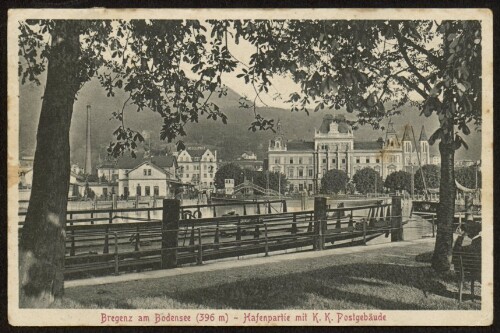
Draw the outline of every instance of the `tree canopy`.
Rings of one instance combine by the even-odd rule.
[[[352,178],[352,180],[356,187],[357,191],[363,194],[370,193],[378,193],[382,192],[383,186],[384,184],[382,178],[378,172],[371,168],[367,167],[357,171]]]
[[[421,192],[425,190],[424,184],[424,180],[422,178],[422,172],[425,179],[425,184],[428,189],[434,189],[439,188],[441,175],[440,167],[436,165],[425,165],[420,169],[416,170],[414,177],[414,182],[415,190]]]
[[[349,180],[347,173],[341,170],[332,169],[327,171],[321,180],[321,193],[328,194],[336,194],[345,191],[347,184]]]
[[[407,172],[400,170],[402,171],[397,171],[390,174],[386,177],[384,184],[384,186],[392,191],[392,192],[406,190],[404,191],[410,192],[411,190],[411,174]]]

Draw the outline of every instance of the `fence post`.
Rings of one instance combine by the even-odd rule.
[[[70,256],[74,256],[75,254],[75,233],[73,229],[71,232],[71,243]],[[73,223],[71,220],[73,219],[73,215],[71,213],[70,216],[70,224],[72,227]]]
[[[435,222],[434,215],[431,216],[432,220],[432,236],[434,239],[435,235]]]
[[[339,229],[341,228],[341,219],[343,216],[343,210],[338,210],[337,213],[337,217],[336,228]],[[344,203],[342,202],[337,205],[337,208],[344,208]]]
[[[465,222],[473,222],[473,197],[470,195],[465,195],[464,199],[465,209]]]
[[[363,245],[366,245],[366,237],[367,225],[367,221],[364,219],[362,219],[361,222],[362,222],[363,238]]]
[[[296,234],[297,232],[297,227],[296,214],[293,214],[293,219],[291,231],[292,234]]]
[[[115,275],[118,275],[119,273],[119,265],[118,248],[118,241],[117,234],[118,233],[114,232],[114,265]]]
[[[135,200],[135,208],[140,208],[138,207],[139,205],[139,197],[140,196],[136,195]]]
[[[260,205],[257,201],[257,214],[260,215],[261,213],[260,209]]]
[[[113,211],[115,209],[117,209],[117,196],[118,195],[114,194],[112,196],[112,207]]]
[[[161,268],[173,268],[177,266],[177,257],[178,235],[179,223],[180,201],[176,199],[164,199],[163,202],[162,231],[162,240],[161,263]]]
[[[238,216],[237,224],[236,237],[236,241],[241,241],[241,228],[240,223],[241,225],[241,220]],[[238,243],[238,247],[239,246],[242,244]]]
[[[247,215],[246,206],[247,205],[243,204],[243,215]]]
[[[392,210],[391,225],[391,242],[403,241],[402,215],[401,196],[392,196],[392,207],[391,212]]]
[[[271,214],[272,213],[271,204],[269,200],[267,200],[267,206],[268,210],[267,208],[268,214]]]
[[[268,254],[269,250],[268,243],[268,230],[267,225],[264,221],[265,235],[264,234],[265,238],[265,255],[266,257],[270,254]]]
[[[282,212],[285,212],[286,214],[287,210],[287,203],[285,199],[283,199],[282,202]]]
[[[327,206],[327,197],[315,197],[314,204],[314,218],[315,222],[314,225],[314,233],[317,237],[318,241],[313,244],[313,248],[316,250],[322,250],[323,234],[323,224],[317,222],[325,220],[326,222]]]
[[[197,261],[197,265],[202,265],[203,263],[203,256],[202,241],[201,232],[201,228],[197,228],[198,234],[198,252]]]

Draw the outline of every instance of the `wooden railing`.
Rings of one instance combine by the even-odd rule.
[[[178,200],[165,200],[162,210],[162,219],[115,223],[113,219],[113,213],[128,212],[122,209],[103,212],[107,214],[108,223],[97,223],[101,218],[94,218],[95,224],[87,223],[74,218],[66,227],[66,244],[65,275],[81,277],[90,274],[118,273],[134,270],[168,268],[187,263],[202,263],[208,260],[257,254],[269,255],[273,251],[293,249],[307,249],[320,250],[336,246],[338,242],[351,240],[350,244],[365,244],[370,240],[383,234],[390,235],[392,241],[402,240],[402,229],[401,202],[400,198],[394,198],[391,204],[368,205],[348,208],[342,207],[328,208],[325,198],[315,198],[315,209],[308,211],[208,217],[196,219],[183,218],[182,209],[194,208],[189,206],[180,207]],[[142,209],[148,211],[153,209]]]

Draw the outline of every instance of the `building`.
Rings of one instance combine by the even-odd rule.
[[[120,157],[116,162],[108,161],[102,164],[97,168],[97,172],[99,179],[104,177],[107,181],[102,184],[112,187],[117,187],[116,193],[121,197],[151,196],[164,197],[168,198],[174,196],[177,187],[181,186],[181,182],[177,174],[178,167],[176,157],[172,155],[150,157],[144,154],[138,154],[136,158],[129,156]]]
[[[214,178],[217,171],[217,150],[212,151],[204,147],[189,147],[177,154],[177,159],[179,176],[183,183],[187,183],[195,186],[199,190],[215,191]]]
[[[336,169],[345,171],[350,178],[359,170],[368,167],[374,169],[385,179],[390,173],[401,170],[416,171],[419,165],[430,164],[429,147],[424,127],[423,126],[417,143],[413,130],[409,124],[405,126],[401,141],[391,121],[389,122],[385,137],[374,141],[356,141],[352,129],[348,124],[344,117],[340,115],[334,118],[332,114],[326,114],[319,129],[315,129],[313,141],[287,141],[283,133],[280,122],[277,126],[277,134],[274,139],[270,140],[268,151],[268,170],[285,174],[289,182],[289,192],[305,191],[316,192],[320,189],[321,178],[329,170]]]
[[[241,155],[241,159],[246,160],[257,160],[257,157],[255,153],[250,151],[246,151]]]

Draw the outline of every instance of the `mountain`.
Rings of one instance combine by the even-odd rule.
[[[249,150],[256,152],[260,160],[266,156],[268,141],[275,135],[270,131],[260,131],[254,132],[247,130],[254,118],[253,110],[239,108],[240,95],[229,88],[227,96],[212,99],[228,117],[227,126],[221,122],[200,118],[199,123],[191,123],[186,126],[187,137],[181,138],[186,143],[214,146],[218,148],[218,157],[225,160],[236,158],[244,151]],[[97,166],[99,158],[106,159],[106,147],[113,139],[112,133],[121,124],[112,118],[112,112],[120,111],[127,97],[122,93],[118,93],[113,97],[108,97],[95,79],[85,85],[77,96],[70,133],[71,155],[72,162],[83,166],[85,153],[86,105],[91,104],[91,142],[93,154],[93,166]],[[43,92],[43,85],[39,86],[29,84],[20,86],[20,139],[20,156],[33,155],[36,141],[36,133]],[[319,127],[325,114],[334,112],[330,110],[323,110],[309,115],[279,108],[261,107],[257,111],[267,119],[280,119],[285,136],[289,139],[312,140],[315,128]],[[162,120],[159,115],[148,110],[137,112],[134,106],[130,105],[125,108],[124,119],[126,126],[139,131],[151,131],[151,146],[158,149],[175,149],[159,139]],[[420,128],[423,124],[429,137],[438,127],[437,117],[425,118],[415,108],[407,107],[401,115],[393,117],[394,126],[401,138],[404,125],[408,123],[414,126],[415,134],[417,141],[420,134]],[[456,159],[480,159],[481,135],[477,131],[465,138],[471,149],[460,148],[456,155]],[[369,126],[361,126],[355,133],[355,139],[361,141],[375,140],[386,135],[383,130],[374,130]],[[438,154],[437,144],[431,147],[431,154]],[[344,113],[335,110],[335,114]],[[353,115],[347,114],[348,120]],[[383,125],[387,125],[387,119]]]

